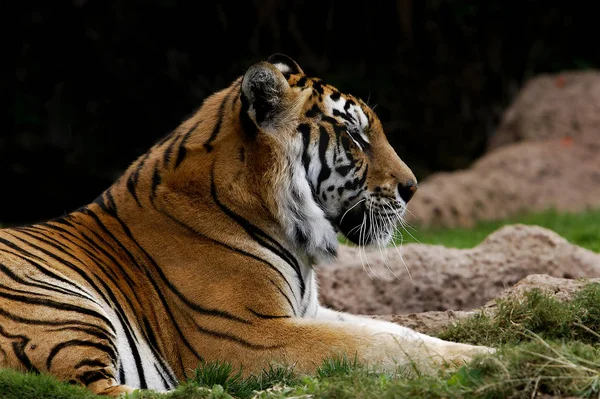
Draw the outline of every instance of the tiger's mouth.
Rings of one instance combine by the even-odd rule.
[[[343,211],[336,221],[336,224],[339,230],[348,240],[357,245],[362,246],[367,246],[375,244],[382,245],[387,245],[393,237],[394,233],[400,224],[399,217],[404,212],[398,213],[382,212],[371,207],[369,199],[363,199],[347,209]]]

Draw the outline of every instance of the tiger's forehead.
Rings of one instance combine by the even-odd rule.
[[[308,109],[307,116],[318,111],[342,121],[347,126],[358,130],[364,133],[373,123],[373,117],[372,112],[368,106],[361,100],[350,94],[342,93],[335,87],[324,83],[320,78],[310,78],[304,75],[291,75],[288,81],[292,87],[296,87],[302,89],[309,89],[313,90],[304,108]]]

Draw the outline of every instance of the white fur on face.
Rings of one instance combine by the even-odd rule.
[[[301,135],[296,135],[289,145],[287,154],[290,176],[289,186],[280,186],[277,195],[279,199],[279,216],[288,237],[292,242],[297,241],[298,231],[307,239],[305,246],[308,255],[316,261],[325,261],[330,259],[338,244],[336,232],[320,206],[314,201],[311,188],[303,166],[299,161],[302,156],[303,147]]]

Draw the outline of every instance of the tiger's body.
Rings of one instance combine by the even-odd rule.
[[[313,264],[336,256],[338,230],[358,244],[387,243],[416,188],[416,178],[386,141],[379,121],[367,104],[314,78],[308,78],[293,60],[276,54],[266,62],[256,63],[228,88],[209,97],[197,113],[143,155],[94,202],[67,215],[41,224],[0,230],[0,366],[49,373],[64,380],[85,385],[93,392],[115,396],[134,388],[171,389],[202,361],[228,361],[246,373],[259,372],[270,363],[293,365],[298,372],[312,372],[325,358],[346,352],[362,361],[389,367],[413,361],[426,366],[466,359],[489,349],[442,341],[397,325],[325,309],[319,305]]]

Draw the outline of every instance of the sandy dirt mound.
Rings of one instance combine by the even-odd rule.
[[[558,140],[518,143],[499,148],[479,159],[470,169],[449,173],[436,173],[421,184],[417,193],[408,208],[411,213],[406,215],[409,222],[423,226],[470,227],[480,220],[491,220],[504,218],[528,211],[541,211],[553,208],[563,211],[579,211],[600,207],[600,152],[586,146],[562,142]]]
[[[487,314],[493,314],[496,308],[496,299],[490,301],[483,307],[475,311],[433,311],[400,315],[377,315],[372,317],[376,319],[385,320],[409,327],[424,333],[433,333],[448,325],[466,317],[471,316],[482,311]],[[564,301],[573,298],[574,294],[581,289],[588,283],[600,283],[600,278],[581,280],[574,280],[554,277],[544,274],[534,274],[526,277],[514,286],[504,290],[499,297],[502,298],[520,296],[525,292],[535,288],[540,289],[552,295],[559,300]]]
[[[456,249],[420,244],[410,244],[402,247],[401,254],[393,248],[363,253],[356,248],[342,247],[336,263],[317,267],[321,302],[326,306],[358,314],[402,314],[428,311],[463,310],[474,309],[499,296],[505,288],[510,287],[530,274],[545,274],[562,278],[600,277],[600,255],[571,244],[552,231],[536,226],[515,225],[502,227],[473,249]],[[412,279],[408,276],[406,268],[411,271]]]
[[[513,103],[505,112],[500,125],[487,144],[489,150],[514,142],[550,139],[563,139],[568,143],[571,139],[574,143],[594,146],[600,149],[600,71],[576,71],[550,75],[541,75],[529,81],[523,88]]]
[[[506,111],[501,124],[489,144],[490,151],[468,169],[449,173],[436,173],[422,181],[415,197],[409,205],[409,210],[413,213],[407,217],[411,223],[427,226],[435,225],[451,227],[460,226],[468,227],[480,220],[491,220],[509,217],[521,212],[538,211],[555,208],[561,211],[579,211],[600,207],[600,71],[568,72],[556,75],[544,75],[531,80],[522,90],[515,101]]]

